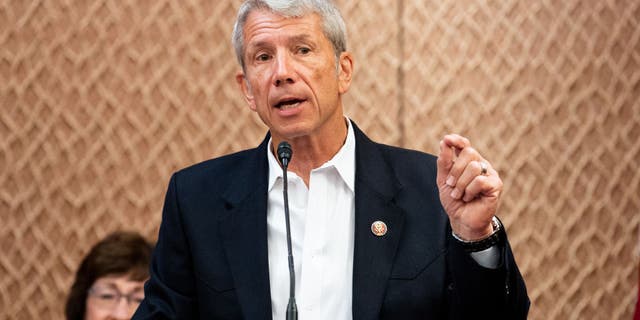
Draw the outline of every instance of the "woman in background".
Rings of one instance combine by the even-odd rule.
[[[143,284],[149,276],[148,269],[153,245],[137,233],[120,231],[109,235],[94,246],[83,260],[79,267],[66,304],[65,312],[67,320],[95,320],[118,319],[130,319],[144,297]]]

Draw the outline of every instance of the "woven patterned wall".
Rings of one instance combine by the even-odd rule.
[[[356,59],[355,83],[346,97],[346,112],[378,141],[434,152],[440,137],[450,130],[464,134],[498,167],[506,184],[501,212],[533,302],[530,319],[630,319],[634,301],[638,259],[634,254],[640,222],[640,55],[640,1],[607,0],[593,1],[341,0],[339,4],[347,20],[351,47]],[[116,228],[136,229],[153,239],[157,231],[164,193],[171,171],[198,161],[256,145],[266,129],[246,107],[232,77],[237,69],[228,38],[239,0],[150,0],[40,1],[0,0],[0,251],[0,319],[62,319],[64,299],[80,259],[94,242]]]
[[[437,137],[446,131],[463,132],[496,164],[505,182],[505,193],[501,210],[533,303],[531,319],[630,319],[635,297],[637,261],[634,255],[640,219],[640,62],[640,1],[481,1],[409,1],[405,4],[402,27],[405,44],[403,48],[404,99],[402,122],[405,126],[404,146],[435,151]]]

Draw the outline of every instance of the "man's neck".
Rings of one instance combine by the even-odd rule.
[[[337,126],[330,134],[326,134],[310,135],[298,137],[288,140],[292,147],[293,153],[292,159],[288,166],[288,170],[293,172],[303,179],[306,185],[309,186],[310,172],[314,169],[319,167],[334,157],[343,146],[347,136],[347,121],[343,116],[342,121],[344,125]],[[276,149],[278,144],[283,140],[274,138],[272,142],[272,148]],[[275,150],[271,150],[276,154]]]

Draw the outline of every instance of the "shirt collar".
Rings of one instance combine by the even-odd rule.
[[[345,142],[333,158],[314,170],[313,171],[323,168],[334,167],[340,175],[342,179],[353,193],[355,190],[355,134],[350,120],[346,116],[345,118],[348,127],[347,136]],[[278,161],[272,151],[272,139],[269,138],[267,155],[269,168],[268,187],[269,192],[273,188],[277,180],[282,178],[282,169]],[[295,152],[294,150],[293,156],[295,156]]]

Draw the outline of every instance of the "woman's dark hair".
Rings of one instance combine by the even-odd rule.
[[[98,278],[111,275],[129,275],[131,280],[142,281],[149,277],[149,266],[153,245],[138,233],[132,232],[117,231],[109,235],[93,246],[80,265],[66,302],[65,313],[67,320],[83,320],[86,309],[86,302],[88,291]]]

